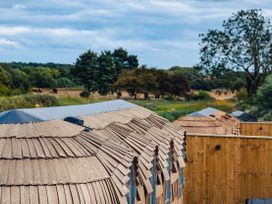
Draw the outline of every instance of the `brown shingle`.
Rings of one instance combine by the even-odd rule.
[[[130,175],[130,168],[136,157],[137,164],[137,179],[139,183],[138,189],[149,193],[153,191],[150,179],[152,175],[151,170],[153,166],[152,162],[158,150],[158,169],[162,170],[165,179],[169,179],[169,174],[167,168],[170,148],[173,148],[175,165],[184,166],[183,156],[181,152],[183,145],[183,129],[173,125],[164,119],[143,108],[133,108],[88,116],[84,116],[85,125],[91,128],[91,132],[84,132],[84,128],[61,120],[32,123],[7,125],[0,125],[0,188],[1,194],[0,203],[20,202],[25,203],[125,203],[129,191],[128,186]]]

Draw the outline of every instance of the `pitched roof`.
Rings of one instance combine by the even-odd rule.
[[[46,121],[15,124],[0,124],[0,203],[24,202],[29,203],[109,203],[127,203],[126,197],[129,193],[128,184],[130,177],[130,169],[136,157],[137,160],[137,176],[138,186],[143,188],[149,193],[153,191],[150,181],[152,162],[158,150],[158,168],[162,170],[165,180],[169,179],[167,159],[171,148],[175,165],[184,166],[183,156],[182,152],[184,131],[146,109],[121,101],[124,107],[119,107],[120,103],[113,108],[105,108],[98,110],[86,111],[89,115],[81,116],[87,126],[93,129],[89,132],[83,127],[58,119]],[[97,109],[99,104],[94,105]],[[45,114],[50,113],[45,110]]]
[[[199,111],[189,114],[193,116],[198,116],[196,115],[201,116],[208,116],[212,115],[216,112],[220,110],[210,107],[207,108],[203,109]]]
[[[99,113],[123,110],[131,108],[136,107],[136,105],[122,100],[115,100],[111,101],[107,101],[98,103],[79,105],[62,106],[50,107],[36,108],[26,109],[19,109],[7,111],[0,114],[0,124],[7,123],[14,124],[18,123],[37,122],[46,121],[50,120],[63,119],[67,117],[77,117],[87,115],[99,114]]]
[[[0,124],[22,123],[35,122],[40,122],[43,120],[39,118],[32,115],[21,110],[18,110],[14,109],[12,110],[11,110],[0,113]]]
[[[230,114],[230,115],[238,119],[243,122],[257,122],[257,118],[253,115],[242,111],[235,111]]]
[[[209,107],[197,112],[192,113],[188,115],[178,118],[174,123],[182,127],[189,133],[211,134],[230,134],[239,135],[240,133],[240,125],[239,120],[231,116],[225,112],[223,111],[212,108]]]

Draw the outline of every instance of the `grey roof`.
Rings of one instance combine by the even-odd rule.
[[[229,115],[236,117],[240,116],[245,112],[241,111],[235,111],[233,112]]]
[[[246,204],[272,204],[272,199],[266,199],[254,198],[252,199],[248,199],[246,202]]]
[[[39,122],[43,121],[41,119],[24,112],[20,110],[13,109],[11,110],[0,113],[0,124],[13,124],[20,123],[35,122]]]
[[[230,115],[237,118],[238,119],[243,122],[257,122],[257,120],[256,116],[252,115],[252,114],[241,111],[235,111],[230,114]]]
[[[189,115],[197,117],[205,116],[209,116],[213,114],[213,113],[219,111],[216,109],[211,107],[207,107],[209,108],[206,108],[196,112],[194,112],[190,114]]]
[[[63,119],[67,117],[77,117],[96,114],[105,112],[109,112],[132,108],[137,106],[137,105],[127,102],[123,100],[114,100],[110,101],[89,104],[79,105],[64,106],[54,107],[39,108],[25,109],[19,109],[7,111],[0,114],[0,123],[15,123],[13,124],[19,123],[36,122],[52,120],[59,119]]]
[[[194,112],[188,115],[191,115],[189,116],[198,117],[206,117],[206,116],[198,112]]]

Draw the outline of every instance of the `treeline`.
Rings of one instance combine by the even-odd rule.
[[[66,65],[50,63],[45,64],[35,63],[17,63],[13,62],[11,63],[0,63],[0,95],[8,96],[12,95],[16,95],[29,92],[32,87],[46,88],[67,87],[73,87],[76,85],[71,74],[72,65]]]
[[[139,66],[138,56],[127,53],[129,52],[121,47],[112,51],[109,50],[99,53],[89,50],[78,57],[73,65],[67,64],[45,63],[23,63],[19,62],[5,63],[0,63],[0,95],[5,96],[16,95],[30,92],[32,87],[43,88],[53,88],[51,89],[70,87],[84,87],[82,95],[87,97],[93,92],[99,92],[102,96],[111,93],[116,93],[121,96],[122,91],[127,91],[132,97],[137,98],[137,94],[144,94],[145,98],[149,99],[150,94],[154,95],[156,98],[160,98],[178,96],[185,96],[190,89],[203,90],[208,90],[220,88],[238,90],[246,84],[243,72],[235,72],[230,70],[216,73],[209,75],[204,74],[198,67],[190,68],[184,68],[176,66],[166,70],[155,68],[149,68],[144,65]]]

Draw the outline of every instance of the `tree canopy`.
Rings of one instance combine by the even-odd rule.
[[[272,33],[270,20],[263,16],[261,10],[253,9],[251,10],[242,10],[232,15],[230,18],[223,22],[223,30],[209,30],[207,34],[201,34],[202,42],[201,40],[200,61],[200,67],[213,76],[227,69],[238,70],[242,70],[246,73],[247,87],[248,93],[251,95],[256,93],[257,88],[261,83],[264,77],[270,73],[272,69]]]
[[[173,95],[178,96],[184,96],[189,90],[188,81],[183,75],[179,74],[170,74],[164,70],[148,69],[145,67],[141,67],[137,69],[127,70],[122,72],[119,77],[117,81],[114,85],[114,88],[118,90],[124,90],[128,92],[132,96],[137,98],[137,94],[142,93],[144,94],[145,99],[149,99],[149,94],[154,94],[156,98],[164,97],[165,94]]]

